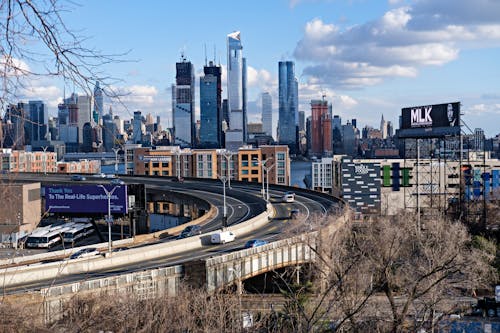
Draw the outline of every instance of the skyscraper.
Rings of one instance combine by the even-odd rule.
[[[274,135],[273,134],[272,127],[273,120],[272,117],[272,98],[270,94],[271,93],[265,92],[263,93],[262,94],[262,116],[263,132],[270,136]]]
[[[172,99],[175,103],[173,113],[174,140],[175,144],[184,147],[190,147],[194,145],[196,136],[195,133],[195,111],[194,107],[195,95],[194,82],[195,84],[194,68],[191,62],[186,60],[186,59],[182,54],[181,61],[176,63],[176,85],[173,93]]]
[[[311,100],[311,113],[312,117],[311,122],[311,154],[317,156],[329,156],[333,153],[332,140],[332,120],[327,101],[323,100]]]
[[[27,122],[29,141],[31,145],[36,145],[37,142],[46,140],[47,131],[48,123],[48,110],[46,104],[41,101],[29,101],[29,122]]]
[[[93,120],[97,125],[101,119],[102,121],[103,111],[103,91],[101,87],[100,89],[100,85],[99,81],[97,81],[94,90],[94,105],[93,116]]]
[[[142,118],[141,111],[135,111],[134,113],[132,126],[133,128],[133,143],[142,143],[142,134],[143,136],[142,127]],[[112,122],[112,115],[110,114],[109,118],[109,122],[113,123]],[[106,136],[104,136],[105,147],[106,145]]]
[[[281,145],[288,145],[292,154],[297,153],[298,127],[298,82],[295,76],[294,69],[294,62],[290,61],[279,61],[279,122],[278,126],[279,130],[278,140]]]
[[[25,103],[19,102],[17,106],[12,104],[7,106],[7,109],[3,121],[5,125],[4,128],[4,144],[2,148],[24,149],[25,141],[25,133],[27,128],[26,124],[27,114],[28,109]]]
[[[77,104],[78,110],[78,122],[77,120],[78,126],[78,142],[81,144],[83,141],[83,130],[84,124],[91,121],[91,115],[92,97],[87,95],[76,95]]]
[[[245,57],[243,57],[242,60],[242,110],[243,122],[242,126],[243,132],[243,142],[246,142],[248,139],[248,128],[247,107],[247,62]]]
[[[235,150],[241,146],[244,142],[245,128],[244,124],[246,115],[243,111],[246,111],[246,105],[244,108],[244,86],[245,88],[245,100],[246,98],[246,89],[245,85],[246,77],[243,72],[246,67],[242,55],[242,48],[240,32],[237,31],[227,35],[227,84],[228,102],[229,124],[229,128],[226,132],[226,148],[230,150]]]
[[[380,131],[382,135],[382,139],[386,139],[388,134],[387,127],[387,123],[384,119],[383,113],[382,116],[380,126]]]
[[[103,115],[102,122],[103,131],[102,132],[104,151],[111,152],[115,146],[117,132],[116,129],[116,125],[113,120],[113,116],[111,112],[110,113]],[[142,131],[141,111],[134,111],[134,121],[133,128],[134,132],[133,141],[135,143],[142,143]],[[139,129],[136,132],[136,126]]]
[[[220,148],[222,144],[222,123],[223,117],[222,112],[221,97],[222,93],[221,82],[221,67],[215,65],[211,60],[208,66],[204,66],[204,76],[200,78],[200,132],[199,136],[200,142],[200,146],[206,148]]]
[[[299,111],[298,114],[298,122],[299,132],[305,130],[305,112],[303,111]]]

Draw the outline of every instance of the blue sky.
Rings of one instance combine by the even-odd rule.
[[[161,116],[163,126],[171,125],[170,87],[175,78],[175,62],[179,60],[181,52],[194,64],[198,75],[204,63],[204,44],[210,60],[216,46],[216,61],[226,65],[226,34],[236,30],[241,30],[244,55],[249,66],[249,121],[260,121],[260,92],[269,91],[273,97],[274,117],[277,122],[277,69],[279,60],[295,60],[299,89],[300,109],[310,114],[309,102],[324,95],[332,102],[334,114],[340,114],[343,120],[358,118],[358,124],[378,127],[382,113],[397,126],[401,107],[461,101],[465,121],[471,128],[482,127],[488,136],[497,135],[500,128],[500,0],[427,0],[409,1],[397,0],[379,1],[361,0],[187,1],[150,1],[87,0],[78,5],[70,5],[71,11],[63,14],[69,27],[89,37],[85,44],[109,54],[131,51],[125,58],[133,61],[105,66],[104,70],[114,77],[123,80],[116,85],[131,94],[124,99],[127,110],[119,105],[113,104],[115,112],[128,119],[135,109]],[[47,100],[51,114],[55,115],[57,102],[62,97],[64,84],[56,81],[44,81],[42,90],[39,82],[25,94],[26,98]]]

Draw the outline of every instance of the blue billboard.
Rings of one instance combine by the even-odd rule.
[[[108,198],[106,191],[110,193],[112,192],[111,196],[110,205],[112,214],[125,214],[128,212],[127,197],[127,185],[118,186],[108,185],[82,185],[78,186],[72,185],[53,185],[51,186],[45,186],[45,210],[54,213],[100,213],[107,214],[108,210]]]

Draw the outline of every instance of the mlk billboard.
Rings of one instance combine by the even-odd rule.
[[[107,214],[108,210],[108,198],[106,192],[101,186],[95,185],[54,185],[45,187],[45,210],[54,213],[88,213],[93,214],[100,213]],[[106,191],[111,192],[110,206],[112,214],[125,214],[128,212],[127,197],[127,185],[120,186],[104,185]]]
[[[460,102],[450,103],[402,108],[401,124],[399,134],[400,137],[440,137],[448,135],[458,135],[460,132]]]

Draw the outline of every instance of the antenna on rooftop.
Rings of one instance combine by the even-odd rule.
[[[204,44],[204,48],[205,60],[205,68],[207,65],[207,53],[206,44]]]
[[[216,62],[216,46],[214,43],[214,54],[213,61],[215,65]]]

